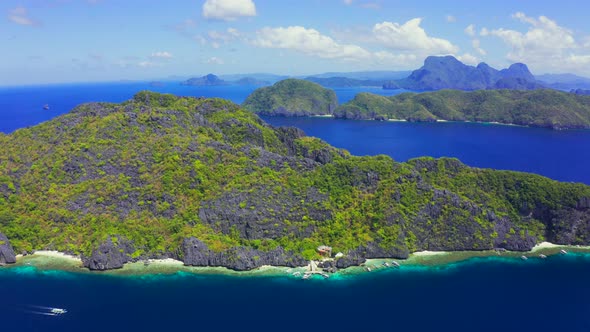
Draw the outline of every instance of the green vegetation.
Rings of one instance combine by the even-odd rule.
[[[287,79],[276,83],[272,86],[268,87],[259,88],[249,95],[242,105],[246,109],[258,114],[265,115],[299,116],[314,115],[327,115],[332,114],[333,110],[337,107],[337,100],[335,92],[325,88],[315,83],[304,80],[294,79]]]
[[[422,158],[399,164],[387,156],[356,157],[314,138],[304,137],[295,130],[270,127],[253,114],[228,101],[218,99],[184,98],[142,91],[132,99],[120,104],[99,103],[85,104],[51,121],[7,135],[0,135],[0,232],[8,237],[16,251],[51,248],[62,251],[88,254],[106,240],[122,243],[124,238],[134,244],[133,258],[177,251],[186,237],[197,237],[215,252],[242,245],[267,252],[280,246],[307,258],[316,257],[315,247],[322,244],[331,245],[336,253],[367,246],[366,256],[391,255],[417,250],[461,250],[500,247],[523,250],[544,239],[561,243],[590,244],[590,187],[581,184],[561,183],[536,175],[469,168],[454,159]],[[398,98],[414,99],[416,95],[406,95]]]
[[[482,90],[470,92],[466,92],[455,90],[443,90],[435,92],[419,93],[405,93],[390,97],[386,97],[365,93],[360,93],[351,101],[340,106],[333,114],[337,117],[355,119],[403,119],[411,121],[429,121],[440,120],[494,122],[561,129],[566,128],[590,128],[590,96],[577,95],[553,90],[534,90],[530,91],[508,90]]]

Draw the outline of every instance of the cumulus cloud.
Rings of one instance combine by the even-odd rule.
[[[208,19],[231,21],[241,17],[249,17],[256,16],[256,6],[252,0],[206,0],[202,8],[202,16]]]
[[[20,6],[9,10],[8,15],[8,19],[12,22],[19,25],[32,26],[38,26],[39,22],[33,19],[29,16],[28,11],[25,7]]]
[[[337,42],[329,36],[322,35],[320,32],[314,29],[310,29],[300,26],[290,26],[274,28],[267,27],[257,31],[257,35],[256,39],[252,41],[252,45],[265,48],[288,49],[297,51],[305,54],[322,58],[331,59],[360,60],[369,58],[371,53],[359,46],[351,44],[342,44]]]
[[[512,15],[513,18],[528,26],[528,30],[525,32],[502,28],[494,29],[482,29],[480,36],[493,36],[502,40],[510,49],[509,53],[505,57],[512,62],[523,62],[529,64],[534,70],[549,70],[556,71],[579,70],[581,66],[585,66],[590,65],[590,50],[582,44],[577,42],[572,31],[557,24],[557,22],[545,16],[540,16],[537,18],[526,16],[523,12],[518,12]]]
[[[468,53],[464,53],[466,54],[458,55],[456,57],[457,59],[462,62],[469,65],[477,65],[480,61],[480,59],[473,55]]]
[[[396,23],[386,22],[376,24],[372,30],[367,30],[362,33],[362,38],[356,38],[350,33],[339,33],[340,39],[348,40],[355,39],[355,43],[344,42],[337,40],[314,29],[300,26],[279,27],[273,28],[267,27],[257,31],[257,37],[249,42],[257,47],[291,50],[307,55],[321,58],[348,61],[361,61],[367,66],[379,65],[391,67],[406,67],[418,65],[426,56],[434,54],[454,54],[458,53],[459,48],[445,40],[428,36],[420,26],[420,19],[414,19],[402,25]],[[366,48],[370,46],[376,46],[382,49],[376,49]]]
[[[220,65],[224,64],[224,62],[221,58],[215,57],[211,57],[205,61],[205,63],[210,64]]]
[[[453,23],[457,21],[456,17],[452,15],[447,15],[446,17],[446,21],[449,23]]]
[[[156,59],[169,59],[173,58],[173,55],[170,53],[166,51],[158,51],[160,52],[155,52],[150,55],[151,58]]]
[[[450,54],[458,52],[458,47],[454,45],[449,41],[444,39],[429,36],[424,29],[420,25],[423,19],[419,18],[414,18],[403,24],[385,21],[377,24],[373,27],[373,34],[376,40],[384,46],[394,50],[403,51],[413,51],[432,55],[441,54]]]

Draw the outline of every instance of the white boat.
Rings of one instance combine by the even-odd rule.
[[[67,312],[67,310],[65,309],[57,308],[53,308],[49,311],[52,313],[58,315],[66,314]]]
[[[396,267],[400,267],[400,264],[398,262],[394,261],[393,260],[391,264]]]
[[[548,257],[546,255],[542,254],[541,254],[538,256],[542,259],[546,259]]]
[[[563,255],[567,254],[567,251],[563,249],[559,251],[561,252],[560,253]]]
[[[527,257],[523,255],[522,257],[521,255],[521,259],[524,260],[528,260],[528,257]]]
[[[302,279],[306,280],[310,278],[311,276],[311,274],[307,274],[307,273],[303,275]]]

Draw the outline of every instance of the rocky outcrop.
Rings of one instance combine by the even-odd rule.
[[[135,250],[131,242],[123,238],[116,236],[109,238],[98,246],[92,253],[90,257],[82,257],[83,265],[91,270],[108,270],[122,268],[125,263],[131,261],[131,256]]]
[[[306,219],[321,222],[329,219],[333,216],[330,211],[322,207],[329,197],[320,193],[312,187],[305,193],[296,194],[288,189],[277,191],[270,187],[262,186],[251,191],[245,192],[232,191],[224,193],[215,199],[202,202],[202,206],[199,212],[199,219],[218,231],[228,235],[237,230],[241,238],[250,240],[268,238],[277,238],[290,234],[299,237],[308,237],[314,232],[314,224],[303,224]]]
[[[218,252],[209,249],[208,246],[197,238],[192,237],[184,240],[182,246],[182,259],[185,265],[190,266],[218,266],[227,268],[238,271],[245,271],[260,267],[264,265],[295,267],[307,265],[307,261],[300,256],[284,250],[281,246],[275,249],[267,252],[251,248],[243,247],[234,247],[224,251]]]
[[[14,251],[8,239],[4,234],[0,233],[0,265],[7,264],[12,264],[16,263],[16,259]]]

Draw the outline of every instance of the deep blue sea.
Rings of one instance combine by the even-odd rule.
[[[302,280],[280,277],[254,278],[181,274],[166,276],[123,277],[38,271],[31,267],[0,269],[0,331],[321,331],[560,331],[590,331],[590,256],[568,255],[522,261],[493,258],[472,260],[439,268],[411,267],[367,274],[344,280]],[[271,124],[297,126],[314,136],[359,155],[387,154],[400,161],[423,155],[459,157],[467,165],[534,172],[560,180],[590,183],[590,131],[556,131],[508,126],[456,123],[431,124],[336,120],[320,118],[269,118]],[[145,83],[100,84],[37,86],[0,88],[0,131],[7,133],[48,120],[69,110],[79,103],[93,101],[120,102],[145,89],[191,96],[224,97],[240,104],[254,87],[187,87],[168,82],[164,87],[152,87]],[[366,91],[390,95],[398,92],[370,88],[336,89],[340,102],[349,101],[357,92]],[[59,317],[30,314],[32,306],[50,306],[67,308],[70,313]],[[42,110],[44,104],[49,104],[50,110]]]
[[[1,298],[0,305],[0,328],[4,331],[306,331],[448,331],[459,332],[560,331],[575,332],[590,331],[590,256],[551,256],[547,260],[533,259],[523,262],[517,259],[501,260],[496,258],[476,259],[439,268],[405,268],[368,273],[346,280],[304,280],[285,277],[248,278],[244,277],[198,276],[186,273],[166,276],[118,277],[50,272],[36,272],[31,267],[0,271]],[[31,314],[32,305],[66,308],[70,311],[66,315],[56,317]]]

